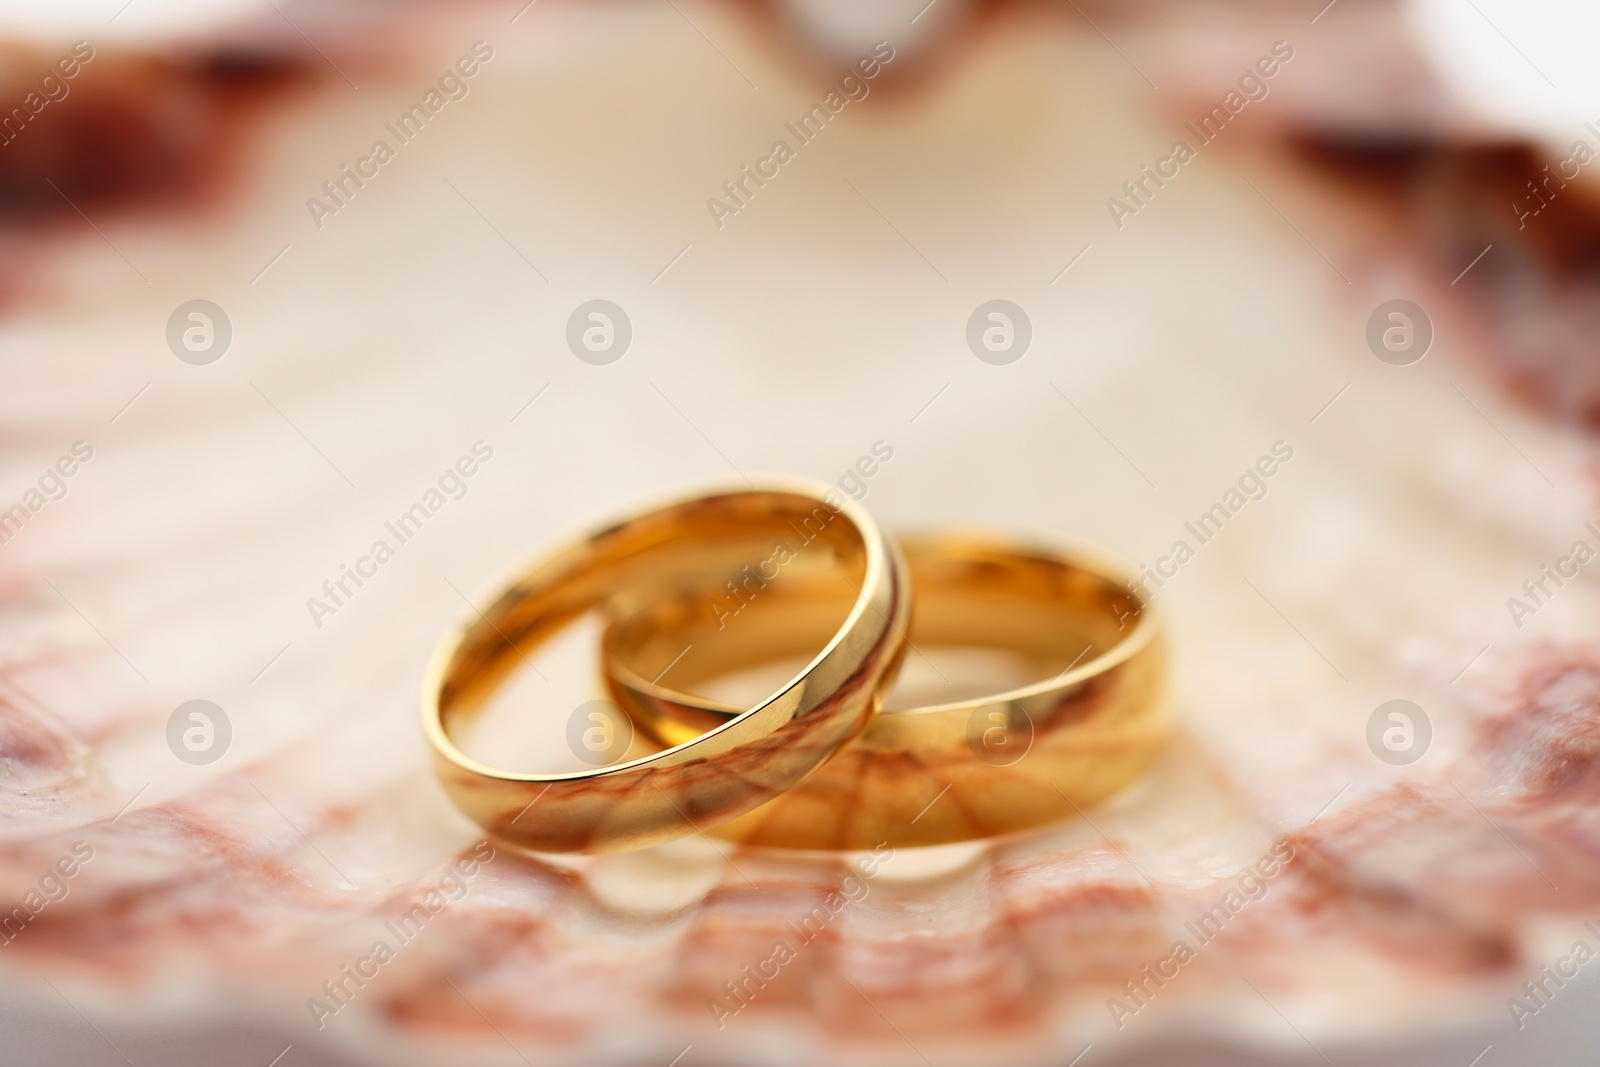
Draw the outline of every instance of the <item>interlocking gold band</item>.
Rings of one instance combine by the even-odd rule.
[[[752,488],[712,491],[620,518],[541,556],[514,574],[487,605],[444,636],[424,681],[421,717],[438,773],[451,799],[485,830],[510,843],[543,851],[612,851],[643,847],[709,828],[750,811],[797,784],[861,731],[877,707],[880,690],[897,667],[908,619],[908,581],[900,553],[863,508],[820,483],[767,478]],[[710,576],[738,572],[742,565],[786,555],[781,567],[840,572],[858,590],[832,631],[817,635],[816,652],[801,672],[764,701],[721,717],[712,729],[679,739],[664,751],[593,770],[551,774],[513,773],[467,757],[451,737],[535,646],[592,608],[623,616],[705,586]]]
[[[932,646],[972,646],[1017,652],[1068,667],[1054,676],[1011,691],[917,708],[885,709],[871,719],[864,733],[796,787],[715,831],[717,835],[753,844],[814,849],[861,849],[938,844],[1018,831],[1051,822],[1125,787],[1155,759],[1166,736],[1166,663],[1159,621],[1128,580],[1130,569],[1090,549],[1014,541],[985,534],[902,538],[912,577],[911,657]],[[734,671],[801,651],[827,631],[850,598],[835,574],[809,567],[724,587],[718,607],[707,611],[705,591],[651,603],[607,628],[603,654],[614,698],[643,730],[666,744],[677,744],[726,722],[741,709],[683,692]],[[660,683],[650,680],[684,646],[691,647]]]

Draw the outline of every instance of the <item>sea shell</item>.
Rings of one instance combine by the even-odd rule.
[[[1536,158],[1526,146],[1482,146],[1422,69],[1401,69],[1407,31],[1387,4],[1300,11],[1273,92],[1118,224],[1107,204],[1283,35],[1284,12],[1231,6],[1191,49],[1192,14],[1003,8],[887,63],[870,87],[729,214],[707,207],[846,74],[721,6],[542,4],[340,22],[292,6],[228,38],[294,43],[271,100],[246,116],[220,95],[214,67],[105,49],[0,162],[27,206],[7,213],[3,509],[23,502],[28,518],[0,547],[0,904],[13,918],[0,957],[18,1062],[597,1063],[641,1064],[1442,1062],[1572,1062],[1584,989],[1555,980],[1600,916],[1598,601],[1592,576],[1547,578],[1596,545],[1591,335],[1573,328],[1593,305],[1591,182],[1531,241],[1511,241],[1498,194]],[[841,481],[879,440],[894,456],[859,492],[890,526],[969,524],[1072,533],[1159,568],[1174,657],[1176,739],[1146,779],[1082,819],[1010,839],[848,857],[732,848],[699,837],[629,855],[554,860],[483,842],[432,780],[416,716],[427,651],[493,574],[536,544],[698,476],[771,469]],[[599,692],[590,627],[534,661],[477,743],[530,768],[560,760],[569,710]],[[137,124],[172,148],[164,172],[207,200],[174,201],[95,169],[96,119],[158,85],[177,106],[141,105]],[[493,52],[422,130],[330,210],[326,190],[482,40]],[[1000,297],[1027,310],[1032,346],[1006,366],[977,359],[964,333],[973,308]],[[573,310],[598,297],[626,309],[632,344],[608,366],[580,360],[566,339]],[[1396,298],[1424,309],[1432,350],[1403,367],[1369,348],[1369,318]],[[232,343],[209,365],[175,359],[168,318],[197,298],[224,309]],[[1389,728],[1389,700],[1410,700],[1432,724],[1426,754],[1404,766],[1380,759]],[[393,556],[334,601],[324,590],[386,538]],[[1405,118],[1403,152],[1373,154],[1385,110]],[[1231,517],[1203,543],[1184,526],[1221,501]],[[402,542],[385,527],[421,500],[430,518]],[[445,477],[479,442],[492,453],[469,479]],[[1279,442],[1293,453],[1269,479],[1248,477]]]

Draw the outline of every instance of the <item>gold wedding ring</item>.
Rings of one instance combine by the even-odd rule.
[[[983,648],[1022,654],[1053,669],[1039,682],[992,695],[955,698],[931,706],[883,709],[838,754],[793,788],[713,832],[749,844],[812,849],[864,849],[938,844],[1018,831],[1054,821],[1115,792],[1140,775],[1158,754],[1166,733],[1166,663],[1159,621],[1131,582],[1129,569],[1090,550],[1014,542],[985,535],[902,538],[913,590],[909,657],[935,646]],[[839,574],[808,566],[772,576],[747,570],[715,591],[689,591],[649,602],[611,624],[604,637],[603,657],[614,698],[643,730],[665,744],[678,745],[737,720],[739,707],[688,693],[729,673],[804,652],[832,625],[854,591]],[[673,688],[652,680],[686,646],[690,648],[667,672]]]
[[[899,551],[863,508],[822,484],[765,479],[760,486],[681,499],[602,526],[520,569],[491,601],[441,640],[424,681],[422,717],[437,771],[451,800],[486,831],[513,844],[542,851],[613,851],[644,847],[712,827],[750,811],[796,785],[860,732],[878,707],[879,693],[898,667],[909,613],[908,581]],[[718,576],[740,572],[741,567],[765,573],[831,573],[856,591],[813,647],[821,649],[775,693],[750,708],[727,709],[711,728],[675,740],[664,751],[582,772],[539,774],[501,770],[465,755],[452,738],[533,648],[590,610],[629,616],[654,603],[673,602]]]

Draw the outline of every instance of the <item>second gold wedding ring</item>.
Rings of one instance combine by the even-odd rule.
[[[749,844],[811,849],[860,849],[939,844],[1013,832],[1060,820],[1124,787],[1148,767],[1166,739],[1166,664],[1159,623],[1122,565],[1085,548],[1016,541],[985,534],[901,538],[910,569],[914,596],[908,663],[935,648],[977,650],[1023,659],[1039,680],[988,694],[952,669],[926,687],[938,702],[912,707],[886,707],[828,763],[783,795],[713,832]],[[704,686],[773,661],[785,662],[834,625],[854,589],[820,568],[792,568],[778,575],[747,570],[719,589],[659,601],[609,627],[603,652],[615,699],[646,732],[669,744],[720,726],[739,709],[699,694]],[[664,672],[663,665],[687,645],[691,650]]]
[[[609,523],[520,569],[493,598],[441,641],[424,684],[423,722],[439,776],[453,801],[485,830],[513,844],[544,851],[611,851],[643,847],[710,828],[758,807],[796,785],[860,732],[877,709],[879,691],[899,663],[909,611],[907,580],[898,550],[862,508],[823,485],[777,479],[749,489],[719,491],[674,502]],[[802,670],[765,699],[658,753],[582,772],[542,774],[502,770],[465,754],[453,737],[533,648],[591,609],[624,614],[676,596],[755,561],[772,568],[796,567],[836,572],[856,593]]]

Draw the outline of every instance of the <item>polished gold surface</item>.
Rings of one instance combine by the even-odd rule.
[[[1155,759],[1166,734],[1166,663],[1159,621],[1130,585],[1123,567],[1088,550],[1023,543],[977,534],[902,539],[914,590],[908,655],[917,658],[933,647],[982,648],[1022,654],[1040,670],[1037,682],[985,697],[975,694],[928,706],[882,710],[859,737],[796,787],[715,831],[720,836],[754,844],[813,849],[860,849],[938,844],[1018,831],[1059,819],[1126,786]],[[788,569],[770,580],[723,586],[721,608],[707,612],[704,593],[662,598],[611,624],[604,637],[604,657],[613,695],[641,729],[665,744],[678,744],[724,724],[740,709],[694,693],[726,674],[800,653],[844,611],[855,591],[834,572],[812,566]],[[687,645],[690,650],[670,666],[671,688],[651,680]]]
[[[752,489],[720,490],[621,518],[538,558],[508,579],[491,601],[442,638],[423,684],[422,716],[437,771],[452,800],[485,830],[513,844],[542,851],[612,851],[643,847],[709,828],[749,811],[794,785],[860,732],[878,705],[880,690],[899,662],[908,615],[908,582],[898,550],[862,508],[821,484],[771,479]],[[628,614],[656,601],[682,603],[713,576],[741,574],[746,569],[834,574],[858,590],[826,630],[816,632],[807,665],[770,697],[749,708],[731,709],[710,729],[650,755],[576,773],[534,774],[500,770],[466,755],[451,737],[534,647],[591,609]],[[551,707],[538,713],[564,715],[573,709]]]

